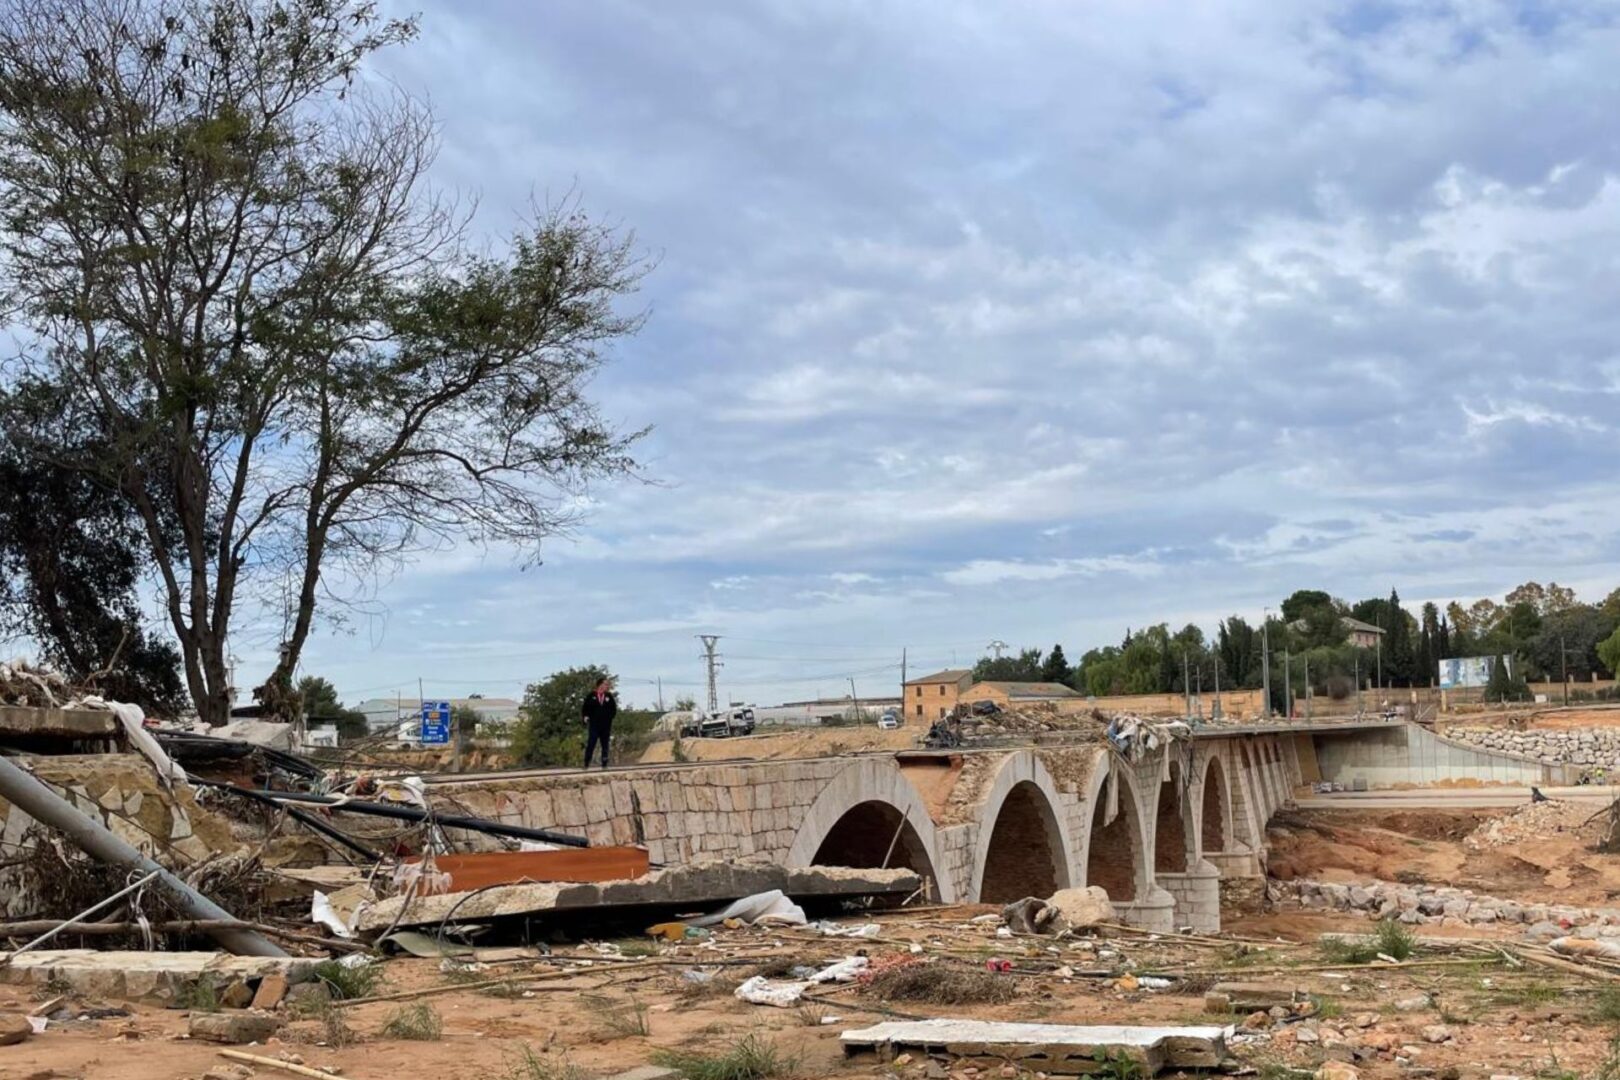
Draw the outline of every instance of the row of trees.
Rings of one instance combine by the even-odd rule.
[[[1560,680],[1565,674],[1578,681],[1611,676],[1620,665],[1620,588],[1598,603],[1583,603],[1566,587],[1529,582],[1510,591],[1501,603],[1484,598],[1466,606],[1454,601],[1442,609],[1426,602],[1415,616],[1402,605],[1398,593],[1347,603],[1322,590],[1298,590],[1282,601],[1276,614],[1257,626],[1236,615],[1219,622],[1213,640],[1192,623],[1174,632],[1165,623],[1127,632],[1122,643],[1090,649],[1072,666],[1060,643],[1044,654],[1039,648],[1022,649],[1015,655],[982,658],[972,670],[975,680],[1060,682],[1090,695],[1160,693],[1262,687],[1265,668],[1261,655],[1269,642],[1274,692],[1280,706],[1286,687],[1303,696],[1308,681],[1314,692],[1341,698],[1355,689],[1355,681],[1391,688],[1433,685],[1440,659],[1480,655],[1509,657],[1514,682]],[[1351,619],[1383,631],[1372,648],[1354,644]]]

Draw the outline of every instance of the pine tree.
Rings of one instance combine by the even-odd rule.
[[[1045,682],[1069,684],[1074,674],[1073,670],[1066,660],[1061,644],[1055,644],[1043,661],[1041,672],[1041,680]]]
[[[1505,702],[1513,695],[1513,681],[1509,673],[1509,665],[1505,656],[1497,656],[1492,659],[1491,670],[1485,691],[1485,697],[1488,702]]]
[[[1410,624],[1410,617],[1400,605],[1398,593],[1392,588],[1388,605],[1389,621],[1391,625],[1387,628],[1385,665],[1392,685],[1411,686],[1416,666]]]

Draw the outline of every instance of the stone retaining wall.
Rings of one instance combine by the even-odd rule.
[[[1446,738],[1480,748],[1529,757],[1548,764],[1570,764],[1611,768],[1620,767],[1620,728],[1521,731],[1508,729],[1452,727],[1443,732]]]

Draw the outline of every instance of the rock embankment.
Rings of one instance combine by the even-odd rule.
[[[1294,903],[1306,910],[1361,912],[1374,919],[1392,919],[1408,925],[1474,926],[1490,924],[1523,925],[1526,936],[1540,941],[1571,934],[1588,937],[1620,937],[1620,908],[1593,908],[1504,900],[1453,887],[1378,882],[1356,885],[1299,880],[1287,882],[1272,881],[1268,887],[1273,902]]]
[[[1609,768],[1620,767],[1620,728],[1564,730],[1512,730],[1485,728],[1452,727],[1443,732],[1443,738],[1476,747],[1535,759],[1547,764],[1570,764]]]

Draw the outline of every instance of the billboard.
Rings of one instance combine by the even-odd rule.
[[[1487,685],[1493,665],[1497,658],[1492,656],[1469,657],[1442,659],[1437,662],[1439,689],[1481,688]],[[1511,675],[1511,664],[1510,659],[1508,670]]]

